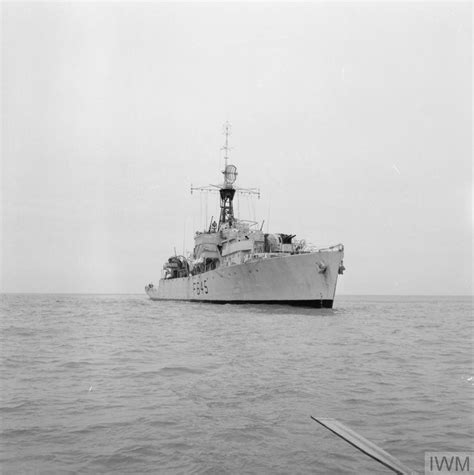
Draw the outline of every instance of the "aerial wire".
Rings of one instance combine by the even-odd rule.
[[[269,199],[267,215],[266,225],[267,233],[269,232],[270,213],[271,203],[271,190],[269,194]]]
[[[200,221],[200,227],[202,227],[203,213],[202,197],[202,193],[200,193],[200,219],[199,217]]]
[[[183,239],[183,248],[182,255],[185,256],[185,245],[186,229],[186,218],[184,221]]]
[[[206,216],[205,224],[206,222],[205,226],[205,230],[206,229],[208,221],[208,198],[209,194],[210,193],[206,192],[206,206],[205,213],[206,211],[205,218]]]

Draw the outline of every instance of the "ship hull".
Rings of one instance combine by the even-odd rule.
[[[157,287],[147,287],[146,292],[152,300],[181,300],[214,303],[253,303],[294,305],[321,308],[332,308],[334,300],[339,269],[342,264],[343,250],[331,250],[261,259],[227,267],[223,267],[193,276],[171,279],[161,279]]]

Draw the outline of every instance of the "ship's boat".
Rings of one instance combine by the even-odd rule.
[[[344,246],[340,244],[320,249],[307,245],[304,240],[296,240],[294,234],[280,233],[264,233],[258,224],[238,219],[234,214],[233,201],[236,193],[259,194],[258,190],[238,188],[234,186],[237,176],[237,168],[228,162],[228,148],[229,125],[225,124],[225,154],[224,183],[218,186],[191,188],[191,191],[216,189],[220,197],[220,215],[218,223],[212,219],[208,229],[195,233],[193,254],[187,257],[178,255],[172,256],[165,262],[158,287],[150,284],[145,287],[146,292],[152,300],[183,300],[219,303],[271,303],[332,308],[334,300],[338,275],[345,270],[343,263]]]

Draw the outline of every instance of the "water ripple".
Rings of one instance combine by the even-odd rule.
[[[152,302],[143,296],[83,295],[4,295],[0,301],[1,415],[2,440],[0,457],[3,473],[45,472],[190,473],[202,474],[249,473],[389,473],[310,421],[309,414],[336,418],[392,453],[414,469],[423,472],[425,450],[469,450],[474,435],[472,414],[474,385],[472,365],[472,300],[468,298],[386,297],[339,297],[336,310],[295,309],[283,306],[227,305],[221,306],[174,302]]]

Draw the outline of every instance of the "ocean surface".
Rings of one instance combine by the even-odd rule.
[[[310,416],[335,418],[395,456],[413,469],[423,473],[425,451],[472,451],[474,436],[473,409],[474,386],[471,297],[337,297],[334,309],[309,309],[264,305],[222,305],[151,301],[144,295],[2,295],[0,311],[1,400],[0,405],[1,436],[0,455],[1,473],[194,473],[199,474],[392,473],[311,420]]]

